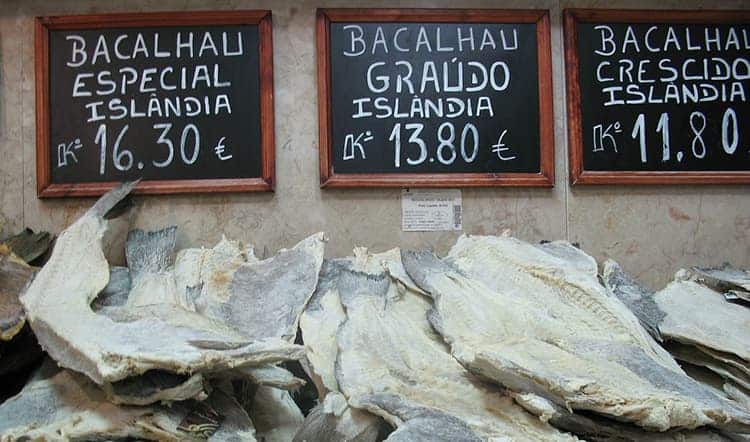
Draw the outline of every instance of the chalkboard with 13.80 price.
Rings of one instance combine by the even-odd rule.
[[[274,177],[271,20],[269,11],[202,11],[197,13],[157,13],[46,17],[36,19],[37,120],[37,181],[39,197],[98,195],[111,188],[113,182],[141,179],[136,193],[168,193],[272,190]]]
[[[409,186],[552,186],[554,180],[553,155],[549,17],[547,11],[370,9],[324,9],[318,11],[317,30],[321,184],[326,187]]]
[[[750,11],[686,11],[584,10],[572,9],[564,12],[565,48],[567,80],[571,182],[583,184],[659,184],[692,183],[701,184],[750,183],[750,58]]]

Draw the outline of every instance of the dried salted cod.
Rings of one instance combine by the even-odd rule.
[[[744,388],[730,382],[728,382],[723,385],[723,390],[729,398],[741,404],[745,409],[750,410],[750,390]]]
[[[25,323],[25,314],[19,296],[34,277],[35,269],[18,257],[6,246],[0,244],[0,342],[10,340],[21,331]]]
[[[258,439],[265,442],[288,442],[292,440],[304,421],[304,417],[299,409],[287,391],[267,386],[259,386],[256,391],[249,412],[256,429]]]
[[[663,431],[672,428],[694,428],[704,425],[714,425],[726,428],[750,428],[750,417],[685,375],[669,354],[657,345],[626,306],[610,295],[598,282],[594,266],[582,266],[583,258],[577,259],[571,264],[558,253],[549,253],[544,249],[507,236],[500,237],[462,236],[444,261],[429,253],[403,252],[402,257],[407,272],[420,287],[431,294],[436,306],[430,315],[431,322],[451,346],[452,354],[468,369],[519,393],[533,393],[564,408],[591,411],[652,430]],[[569,247],[566,252],[584,254]]]
[[[181,434],[152,430],[153,415],[158,412],[156,407],[120,407],[107,401],[102,391],[86,378],[73,372],[63,370],[48,378],[37,379],[27,384],[23,391],[0,406],[0,441],[28,440],[40,440],[51,441],[123,438],[129,437],[147,439],[179,440]]]
[[[134,187],[131,183],[119,186],[105,195],[75,223],[61,233],[51,257],[21,299],[32,327],[42,346],[60,365],[84,373],[97,383],[114,382],[155,369],[179,373],[217,371],[244,366],[256,366],[303,357],[303,348],[278,339],[254,340],[235,329],[175,305],[161,304],[129,308],[104,316],[93,311],[90,306],[96,295],[106,287],[109,276],[109,267],[101,249],[101,238],[107,224],[103,216]]]
[[[355,258],[344,258],[324,261],[316,290],[301,317],[299,324],[306,350],[306,358],[302,361],[305,371],[315,384],[319,397],[325,398],[323,403],[314,409],[308,416],[295,441],[314,441],[319,440],[369,442],[377,440],[379,430],[383,424],[381,419],[365,411],[351,408],[340,393],[339,386],[335,376],[335,365],[338,349],[336,338],[337,330],[346,318],[338,293],[336,282],[339,267],[353,265]],[[373,272],[382,271],[382,267],[374,260],[368,260],[366,250],[356,249],[360,267],[370,267]]]
[[[290,249],[282,249],[274,256],[265,260],[247,259],[239,244],[224,239],[212,249],[204,250],[190,249],[179,254],[175,265],[178,283],[202,288],[194,301],[198,312],[233,327],[252,339],[279,338],[290,342],[294,341],[300,315],[315,289],[324,253],[324,234],[318,233],[303,240]]]
[[[338,347],[336,339],[336,332],[346,318],[336,287],[336,271],[339,266],[346,265],[348,259],[324,260],[318,285],[300,320],[300,328],[306,349],[306,355],[303,365],[308,375],[316,385],[319,397],[326,397],[327,392],[339,392],[339,387],[335,377],[335,364]]]
[[[26,320],[26,315],[20,302],[19,297],[34,277],[36,270],[14,254],[8,246],[0,243],[0,402],[20,389],[26,371],[40,360],[43,354]],[[31,238],[25,238],[34,243],[28,247],[24,246],[28,241],[16,241],[16,246],[22,249],[34,248],[35,241]]]
[[[175,404],[171,407],[154,405],[145,407],[116,405],[108,401],[101,390],[84,376],[65,370],[57,371],[47,363],[38,375],[19,394],[0,406],[0,440],[4,442],[19,440],[40,440],[49,441],[137,439],[163,441],[196,441],[200,440],[223,441],[254,440],[252,423],[247,415],[235,401],[220,391],[215,391],[202,403],[190,401]],[[216,418],[211,423],[200,419],[208,408]]]
[[[647,316],[664,339],[695,346],[712,358],[736,367],[748,374],[748,362],[750,358],[750,313],[745,307],[728,302],[711,289],[689,279],[689,272],[679,271],[674,281],[661,291],[654,293],[640,286],[631,278],[613,261],[606,261],[604,267],[604,281],[612,288],[612,292],[621,299],[640,299],[641,309],[633,309],[639,317],[643,318]],[[625,285],[621,281],[629,281],[627,293],[620,289]]]
[[[398,284],[386,272],[370,273],[354,270],[350,266],[333,263],[320,278],[336,287],[329,294],[337,293],[344,308],[346,319],[340,326],[337,335],[339,349],[335,367],[335,376],[339,386],[351,406],[369,411],[380,416],[394,426],[409,425],[400,416],[418,416],[421,410],[430,409],[439,411],[430,418],[441,419],[445,428],[454,428],[456,420],[463,422],[475,435],[485,440],[570,440],[574,439],[527,413],[499,390],[481,381],[461,367],[450,355],[441,339],[432,329],[426,317],[431,305],[428,299]]]
[[[193,303],[199,313],[228,325],[252,339],[278,338],[291,343],[295,340],[300,315],[315,289],[323,258],[325,238],[321,232],[307,238],[290,249],[283,249],[274,257],[261,261],[254,256],[251,249],[243,249],[239,242],[223,239],[212,249],[185,249],[179,252],[176,260],[174,273],[177,286],[186,288],[186,299]],[[303,380],[295,377],[285,369],[271,365],[238,368],[232,374],[247,378],[257,384],[295,390],[304,384]]]
[[[339,393],[333,392],[327,394],[322,402],[309,412],[298,432],[294,437],[293,442],[316,442],[320,441],[333,442],[373,442],[377,440],[382,428],[381,421],[369,413],[349,407],[344,397]]]
[[[750,376],[741,370],[716,360],[709,355],[705,353],[698,347],[679,343],[680,342],[668,342],[666,347],[675,358],[682,361],[709,369],[721,377],[745,388],[750,390]]]
[[[750,312],[746,307],[728,302],[711,289],[690,280],[681,280],[679,278],[654,295],[657,306],[665,315],[659,325],[660,333],[669,339],[685,343],[694,344],[739,357],[747,364],[750,359]]]
[[[593,413],[583,414],[575,413],[539,396],[527,393],[521,394],[511,394],[518,404],[522,406],[528,411],[559,428],[567,430],[584,437],[588,440],[642,442],[714,442],[731,440],[717,432],[706,429],[683,431],[650,432],[633,425],[620,422],[597,415]]]
[[[718,291],[725,291],[736,290],[746,292],[750,292],[750,271],[735,268],[728,264],[724,264],[723,266],[715,268],[711,268],[693,267],[691,270],[698,281]]]

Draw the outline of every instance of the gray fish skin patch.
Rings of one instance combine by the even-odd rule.
[[[482,442],[483,439],[476,435],[466,423],[455,417],[434,409],[407,403],[400,396],[384,393],[362,396],[361,403],[366,406],[373,406],[383,409],[404,422],[385,440],[392,442],[450,442],[454,441],[469,442]]]
[[[176,241],[176,226],[172,226],[161,230],[147,232],[140,229],[131,230],[128,234],[126,242],[126,248],[125,252],[129,270],[133,273],[133,277],[137,278],[139,273],[144,272],[160,272],[164,271],[171,265]]]
[[[107,307],[120,307],[126,305],[131,287],[131,281],[130,272],[127,267],[113,266],[110,269],[110,275],[109,282],[92,303],[92,310],[99,311]]]
[[[659,330],[659,325],[666,315],[659,307],[654,300],[654,293],[639,284],[628,274],[622,270],[618,263],[612,260],[608,260],[604,262],[603,278],[604,282],[609,291],[627,306],[638,318],[641,323],[652,336],[659,341],[663,340]]]

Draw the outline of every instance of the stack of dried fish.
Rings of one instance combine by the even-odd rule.
[[[175,253],[176,227],[153,232],[130,231],[124,248],[128,267],[110,267],[101,248],[107,219],[133,187],[132,183],[115,188],[61,234],[49,260],[29,284],[35,271],[2,247],[0,255],[0,294],[14,293],[15,304],[0,304],[2,338],[16,332],[26,319],[50,357],[20,393],[0,406],[0,440],[102,440],[125,439],[171,440],[354,441],[568,441],[579,440],[656,441],[716,441],[740,438],[750,431],[747,397],[750,386],[748,307],[749,274],[728,268],[690,270],[656,295],[641,288],[612,262],[606,263],[602,285],[595,260],[566,241],[533,245],[506,235],[461,237],[447,256],[395,249],[375,255],[359,247],[351,257],[323,260],[324,238],[318,233],[268,259],[257,259],[252,249],[224,238],[212,248],[188,248]],[[318,405],[305,417],[289,393],[306,383],[286,368],[299,360],[318,393]],[[688,376],[672,357],[705,369],[720,379],[721,392]]]
[[[641,321],[692,374],[717,387],[724,394],[750,410],[750,303],[750,273],[726,265],[719,268],[695,268],[678,271],[673,281],[661,291],[654,293],[642,287],[622,271],[614,261],[607,261],[604,267],[605,282],[611,288],[613,293],[631,308]]]
[[[0,406],[0,432],[4,441],[26,438],[48,440],[134,438],[160,440],[187,440],[194,439],[229,440],[288,440],[304,419],[284,389],[299,386],[301,381],[276,364],[302,358],[305,348],[293,343],[300,314],[316,286],[324,249],[322,234],[314,235],[266,260],[261,260],[235,242],[223,240],[213,249],[189,249],[181,251],[172,265],[175,227],[156,232],[132,231],[125,246],[128,268],[110,269],[102,250],[102,236],[108,224],[104,217],[132,190],[133,184],[125,184],[108,193],[59,237],[50,258],[20,299],[28,319],[42,347],[63,370],[48,367],[28,384],[21,393]]]
[[[709,433],[672,432],[708,427],[727,432],[750,432],[750,414],[686,375],[667,352],[652,339],[633,314],[598,282],[596,261],[565,241],[533,245],[505,235],[500,237],[476,236],[460,238],[447,257],[441,259],[430,253],[403,252],[405,271],[417,285],[433,299],[434,306],[429,315],[431,324],[450,346],[452,355],[469,371],[509,389],[517,402],[529,411],[558,427],[586,437],[640,440],[694,437],[698,440],[720,436]]]
[[[46,232],[35,233],[29,229],[0,242],[0,401],[15,393],[27,378],[29,371],[42,359],[42,351],[26,321],[25,313],[19,300],[19,296],[32,280],[37,269],[27,264],[37,260],[45,253],[51,243],[50,235]]]
[[[354,257],[325,261],[318,287],[301,320],[302,335],[308,351],[308,367],[324,398],[323,404],[308,416],[296,441],[375,441],[378,434],[381,418],[396,428],[387,441],[451,441],[508,440],[531,441],[576,440],[525,411],[501,390],[465,370],[453,357],[428,320],[431,302],[405,273],[398,248],[376,256],[359,249]]]

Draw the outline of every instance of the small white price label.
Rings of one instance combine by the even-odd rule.
[[[462,202],[461,191],[457,189],[438,189],[432,190],[402,189],[402,231],[462,231]]]

